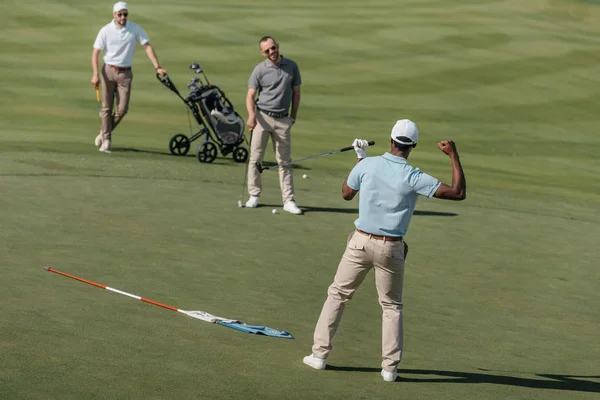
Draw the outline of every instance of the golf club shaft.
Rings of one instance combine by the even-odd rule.
[[[100,97],[100,91],[98,86],[96,86],[95,89],[98,106],[98,111],[100,119],[102,116],[102,105]]]
[[[239,201],[242,202],[243,202],[243,198],[246,187],[247,177],[248,173],[248,169],[250,161],[249,162],[250,158],[248,154],[248,158],[246,161],[245,171],[244,173],[242,189]],[[252,128],[250,131],[250,141],[249,141],[251,144],[253,130]]]
[[[261,174],[263,170],[267,170],[273,168],[277,168],[290,165],[307,160],[325,156],[346,151],[353,150],[354,148],[353,146],[350,146],[334,150],[316,155],[303,158],[297,160],[293,160],[288,162],[281,163],[271,167],[265,167],[257,163],[258,170]],[[370,147],[376,143],[373,141],[369,141],[368,144]]]
[[[151,304],[174,311],[179,312],[184,312],[174,307],[173,307],[160,303],[132,294],[116,289],[94,282],[59,271],[50,267],[44,267],[45,270],[88,284],[94,286],[114,292],[120,294]]]

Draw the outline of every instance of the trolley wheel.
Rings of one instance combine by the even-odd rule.
[[[235,161],[239,163],[243,163],[247,161],[248,157],[248,153],[249,154],[247,149],[242,147],[237,147],[233,152],[232,156]]]
[[[169,142],[169,146],[170,152],[174,155],[186,155],[190,148],[190,141],[185,135],[181,134],[176,134],[171,138]]]
[[[217,146],[211,142],[204,142],[197,147],[196,152],[196,156],[199,162],[204,163],[212,163],[216,159],[217,155]]]

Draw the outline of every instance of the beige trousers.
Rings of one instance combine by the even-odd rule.
[[[258,112],[256,118],[257,124],[252,133],[248,172],[248,194],[255,196],[259,196],[262,191],[262,184],[261,175],[256,166],[256,162],[262,163],[266,148],[269,137],[272,139],[276,160],[278,164],[291,161],[291,131],[292,121],[288,118],[274,118],[267,115],[262,112]],[[280,185],[283,203],[293,199],[294,195],[294,188],[292,170],[292,166],[278,167]]]
[[[116,70],[104,64],[101,73],[102,74],[101,89],[103,93],[101,115],[101,128],[103,140],[110,140],[113,131],[121,121],[128,110],[133,75],[131,70],[121,71]],[[113,114],[113,107],[116,98],[116,109]]]
[[[320,358],[327,358],[332,348],[332,340],[338,327],[346,303],[350,300],[370,269],[374,267],[376,285],[379,302],[382,308],[382,368],[387,371],[395,371],[402,357],[403,343],[403,330],[402,297],[404,270],[404,242],[378,240],[355,231],[349,236],[347,246],[339,265],[333,282],[328,289],[328,295],[323,307],[314,332],[313,354]]]

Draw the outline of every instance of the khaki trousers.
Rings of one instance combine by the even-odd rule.
[[[269,136],[272,140],[276,159],[278,164],[291,161],[291,129],[292,123],[289,118],[274,118],[267,115],[262,112],[258,112],[256,118],[257,124],[252,133],[251,138],[250,152],[248,174],[248,194],[255,196],[260,196],[262,189],[262,184],[261,175],[256,166],[256,162],[262,163]],[[294,195],[294,188],[292,170],[292,166],[278,167],[280,185],[283,203],[293,199]]]
[[[113,131],[121,121],[128,110],[133,75],[131,70],[121,71],[114,69],[104,64],[101,73],[102,74],[101,89],[103,93],[101,115],[101,129],[103,140],[110,140]],[[116,98],[116,109],[113,114],[113,107]]]
[[[328,295],[323,307],[314,332],[313,354],[320,358],[327,358],[332,348],[332,340],[336,332],[346,304],[353,296],[355,292],[371,268],[375,269],[375,279],[379,302],[382,308],[382,368],[387,371],[395,371],[402,357],[403,343],[403,328],[402,297],[404,270],[404,242],[378,240],[355,231],[349,236],[347,246],[339,265],[333,282],[328,289]]]

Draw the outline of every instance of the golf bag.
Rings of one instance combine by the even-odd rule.
[[[176,134],[169,141],[170,152],[174,155],[183,155],[187,154],[193,141],[204,136],[204,141],[196,147],[196,156],[199,162],[206,163],[211,163],[217,158],[217,148],[224,157],[231,153],[234,160],[241,163],[247,161],[248,155],[248,150],[241,146],[246,140],[244,133],[245,126],[244,122],[224,93],[218,86],[211,85],[202,69],[196,62],[189,66],[196,74],[202,74],[204,80],[194,76],[188,85],[189,93],[186,99],[181,95],[169,77],[157,74],[158,80],[179,96],[191,112],[199,126],[199,131],[189,137],[182,134]]]

